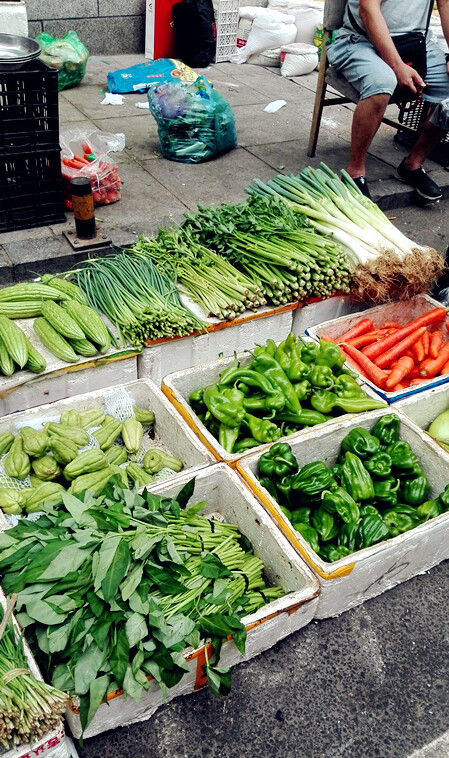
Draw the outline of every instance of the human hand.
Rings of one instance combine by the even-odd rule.
[[[395,71],[399,89],[407,89],[414,94],[420,93],[426,85],[425,83],[417,71],[410,66],[402,62],[400,66]]]

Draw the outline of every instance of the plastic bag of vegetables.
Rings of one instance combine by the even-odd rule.
[[[42,50],[40,58],[47,65],[58,70],[58,91],[76,86],[82,81],[86,72],[86,66],[89,55],[89,51],[81,41],[75,31],[69,30],[60,40],[45,32],[42,33],[36,37],[36,41],[41,45]]]
[[[227,100],[212,88],[214,87],[201,75],[193,83],[183,84],[176,81],[150,87],[148,91],[149,108],[158,125],[158,132],[162,155],[169,160],[191,163],[198,163],[214,157],[235,147],[237,142],[234,114]]]

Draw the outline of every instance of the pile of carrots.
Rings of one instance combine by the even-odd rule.
[[[403,325],[394,321],[385,321],[377,328],[369,318],[363,318],[348,331],[334,339],[324,334],[321,338],[338,344],[348,361],[366,378],[370,380],[380,388],[389,392],[393,392],[424,383],[437,376],[449,374],[449,322],[446,323],[447,313],[445,308],[436,308]]]
[[[94,170],[86,173],[91,180],[94,205],[105,205],[115,202],[121,198],[120,187],[121,181],[118,175],[118,165],[113,165],[106,161],[101,160],[96,163]],[[70,179],[77,175],[75,172],[79,171],[90,165],[98,158],[87,143],[83,143],[81,147],[84,154],[74,153],[72,158],[63,158],[62,176],[65,181],[64,190],[64,204],[69,210],[73,209],[70,188]]]

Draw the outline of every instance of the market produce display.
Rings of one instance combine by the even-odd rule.
[[[346,359],[337,346],[322,340],[319,347],[314,342],[305,342],[292,333],[277,346],[270,338],[266,344],[255,348],[251,362],[245,366],[233,365],[221,371],[217,383],[196,389],[189,395],[189,403],[200,420],[228,453],[239,453],[265,443],[274,442],[282,436],[322,423],[342,413],[355,413],[384,407],[385,403],[368,397],[355,380],[353,373],[342,368]]]
[[[44,515],[34,522],[23,520],[14,528],[0,535],[0,576],[3,589],[8,593],[18,592],[18,622],[26,631],[28,641],[42,668],[48,673],[53,685],[80,699],[80,717],[83,730],[89,724],[107,693],[119,689],[137,701],[150,686],[149,677],[154,678],[163,691],[179,682],[187,669],[182,651],[188,646],[199,647],[202,639],[210,638],[213,645],[212,655],[205,647],[207,683],[215,695],[228,694],[230,687],[230,670],[219,665],[221,646],[230,634],[240,652],[245,650],[246,631],[241,618],[284,594],[282,587],[268,587],[263,575],[263,563],[253,552],[248,540],[238,532],[237,527],[220,520],[200,515],[204,502],[188,505],[194,490],[193,479],[172,499],[148,493],[130,493],[117,485],[104,487],[100,498],[88,493],[76,497],[64,492],[62,505],[55,509],[49,504]]]
[[[155,419],[154,412],[133,406],[134,416],[123,421],[108,415],[100,408],[81,411],[74,410],[63,411],[58,422],[47,422],[41,431],[25,425],[16,436],[9,432],[0,433],[0,455],[5,457],[0,462],[0,510],[9,515],[19,515],[39,512],[45,502],[60,502],[64,490],[76,495],[86,490],[99,494],[113,477],[118,477],[123,487],[143,487],[153,482],[155,475],[165,469],[178,473],[183,467],[182,461],[156,447],[142,448],[144,426],[151,426]]]
[[[442,273],[444,268],[444,258],[431,248],[421,246],[409,239],[394,226],[377,205],[363,195],[346,171],[341,171],[341,179],[322,162],[319,169],[307,167],[297,176],[279,175],[265,184],[257,179],[247,188],[248,192],[264,196],[276,195],[285,199],[295,211],[303,215],[316,230],[337,240],[348,256],[352,278],[351,295],[356,300],[381,304],[391,298],[409,299],[415,295],[427,291]]]
[[[447,410],[437,416],[432,422],[426,432],[439,443],[439,445],[449,452],[449,411]]]
[[[0,675],[1,679],[0,696],[0,744],[8,751],[16,746],[35,744],[51,730],[60,726],[62,714],[67,707],[67,696],[58,689],[34,677],[29,669],[29,663],[24,650],[23,636],[19,634],[18,628],[14,626],[11,614],[17,596],[13,596],[5,612],[0,607]]]
[[[334,339],[326,335],[322,336],[325,341],[339,345],[342,353],[361,375],[370,380],[380,388],[390,392],[394,392],[425,383],[437,376],[449,375],[449,342],[446,338],[449,327],[449,321],[445,324],[447,313],[445,308],[435,308],[405,324],[385,320],[377,329],[369,318],[362,318],[347,332]]]
[[[332,562],[391,537],[395,537],[449,510],[449,484],[437,498],[429,500],[430,484],[411,446],[399,438],[400,418],[394,414],[386,414],[377,421],[371,433],[362,427],[353,428],[342,441],[338,457],[334,466],[328,466],[322,461],[313,461],[301,467],[288,443],[276,444],[260,457],[258,464],[258,476],[261,484],[279,504],[283,513],[311,547],[323,560]]]

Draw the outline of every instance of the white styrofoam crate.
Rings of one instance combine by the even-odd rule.
[[[69,746],[66,741],[62,719],[60,725],[57,729],[52,729],[49,733],[32,745],[21,745],[1,752],[1,758],[31,758],[35,756],[43,756],[46,758],[70,758]],[[24,640],[24,652],[27,659],[30,672],[37,680],[43,681],[43,678],[26,640]],[[7,600],[3,592],[0,589],[0,603],[4,613],[7,607]],[[17,631],[17,638],[21,634],[13,613],[12,617]],[[2,518],[0,522],[0,530],[4,530],[6,525]]]
[[[24,425],[38,428],[49,420],[58,420],[62,411],[74,409],[79,411],[97,408],[105,409],[105,398],[118,390],[125,390],[136,406],[150,409],[155,413],[154,432],[154,447],[161,447],[183,461],[184,468],[181,472],[193,472],[211,463],[215,460],[199,441],[185,422],[178,415],[159,389],[149,380],[136,380],[136,381],[112,387],[107,390],[101,390],[84,394],[36,407],[25,411],[0,418],[0,433],[7,431],[17,434]],[[174,472],[167,480],[171,480],[180,476]]]
[[[358,313],[370,307],[361,303],[355,303],[349,295],[335,295],[325,299],[306,303],[303,307],[299,308],[294,312],[293,321],[293,331],[297,334],[306,332],[312,328],[330,320]]]
[[[224,464],[218,464],[210,469],[199,471],[196,475],[195,492],[190,502],[207,501],[202,513],[220,513],[226,521],[237,525],[240,531],[250,540],[255,554],[261,558],[265,567],[265,574],[271,585],[282,585],[287,595],[266,605],[253,614],[242,619],[247,629],[246,655],[242,656],[231,640],[223,645],[221,659],[223,666],[231,666],[248,659],[271,647],[283,638],[307,625],[313,618],[317,607],[320,584],[317,579],[288,543],[264,510],[234,472]],[[107,705],[103,703],[83,736],[87,738],[108,730],[148,719],[165,702],[162,693],[155,681],[151,680],[149,689],[137,703],[114,692]],[[204,660],[204,646],[196,650],[190,648],[184,652],[189,668],[178,684],[168,690],[167,700],[193,692],[205,684],[203,670]],[[191,477],[186,474],[176,482],[160,484],[156,491],[162,495],[174,496]],[[75,709],[66,711],[66,719],[74,736],[79,737],[81,733],[79,717]]]
[[[321,335],[325,334],[333,338],[337,338],[352,327],[362,318],[367,318],[372,320],[374,327],[379,326],[385,321],[395,321],[405,324],[431,310],[443,307],[441,303],[424,294],[416,296],[413,300],[390,303],[360,311],[352,315],[344,316],[324,322],[317,326],[306,328],[306,334],[318,341]],[[449,381],[449,375],[435,377],[426,383],[395,392],[384,391],[368,379],[364,378],[365,382],[371,386],[374,391],[390,404],[404,398],[424,391]],[[441,324],[428,326],[430,332],[441,328]],[[356,370],[352,364],[346,364]]]
[[[137,359],[138,378],[150,378],[158,385],[166,374],[196,366],[201,363],[232,355],[252,348],[259,342],[263,343],[269,338],[279,341],[286,338],[292,327],[294,306],[265,311],[261,309],[260,313],[228,323],[222,323],[207,333],[167,341],[145,348]]]
[[[418,426],[426,432],[430,425],[435,418],[445,411],[449,410],[449,384],[444,384],[429,390],[425,394],[414,395],[398,402],[394,407],[399,409]],[[439,450],[448,454],[442,447],[438,445]],[[430,436],[428,439],[437,444]]]
[[[374,597],[402,582],[431,568],[449,557],[449,513],[443,514],[403,534],[358,551],[332,563],[322,560],[283,515],[277,503],[259,483],[257,473],[259,454],[252,454],[241,459],[236,466],[238,472],[270,513],[282,531],[323,582],[316,618],[325,618],[337,615]],[[400,438],[409,442],[413,450],[418,457],[431,486],[430,499],[441,493],[449,482],[449,457],[409,419],[394,407],[378,410],[344,419],[327,428],[323,427],[318,431],[310,430],[302,436],[289,441],[301,467],[307,463],[320,460],[331,466],[335,463],[343,439],[351,429],[360,426],[371,431],[379,418],[389,413],[397,414],[400,419]]]
[[[191,392],[204,387],[217,381],[220,373],[234,362],[234,357],[228,357],[202,364],[183,371],[175,372],[164,377],[161,387],[163,392],[217,460],[225,461],[233,467],[245,453],[229,453],[221,446],[216,438],[210,433],[189,404],[188,399]],[[252,360],[252,356],[246,352],[236,356],[241,366],[245,366]],[[365,393],[371,397],[378,399],[377,395],[365,383],[362,387]],[[337,417],[313,428],[318,430],[334,424]],[[305,430],[279,439],[282,441],[289,441],[296,436],[304,434]],[[269,446],[269,443],[259,445],[251,450],[255,453],[260,452]],[[348,418],[348,413],[337,419]]]
[[[68,366],[59,362],[58,368],[50,372],[37,375],[30,372],[19,372],[9,377],[0,377],[0,416],[28,409],[45,403],[52,402],[83,393],[103,389],[118,384],[134,381],[138,378],[137,371],[137,354],[128,351],[109,356],[103,356],[92,359],[84,359],[79,363]],[[22,374],[26,374],[26,381],[23,381]]]

